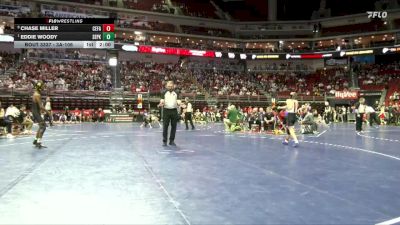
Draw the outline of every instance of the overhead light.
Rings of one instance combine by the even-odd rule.
[[[138,51],[138,47],[133,45],[123,45],[122,48],[123,50],[128,51],[134,51],[134,52]]]
[[[389,49],[385,47],[385,48],[382,49],[383,54],[387,53],[389,50]]]
[[[134,34],[139,35],[141,35],[143,33],[139,31],[134,31]]]
[[[0,35],[0,42],[13,42],[14,41],[14,37],[9,35]]]
[[[386,22],[385,20],[384,25],[387,25],[387,21]]]
[[[373,39],[376,37],[372,36],[370,37]]]
[[[113,66],[113,67],[117,66],[117,62],[118,62],[116,57],[113,57],[109,59],[109,66]]]

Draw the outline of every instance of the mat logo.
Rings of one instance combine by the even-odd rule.
[[[367,11],[368,17],[369,18],[387,18],[387,12],[385,11]]]
[[[358,97],[358,92],[356,91],[336,91],[335,93],[335,97],[338,99],[357,99]]]

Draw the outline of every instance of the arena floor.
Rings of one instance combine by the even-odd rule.
[[[151,129],[139,128],[139,124],[84,124],[80,125],[63,125],[47,130],[44,141],[48,148],[39,150],[32,147],[32,137],[23,137],[10,140],[0,138],[0,224],[93,224],[272,224],[374,224],[389,220],[396,222],[400,216],[400,127],[371,128],[361,135],[355,134],[354,124],[334,125],[318,135],[302,137],[299,149],[281,145],[282,136],[237,133],[225,134],[221,125],[207,125],[193,131],[184,131],[182,124],[178,129],[176,141],[178,148],[161,147],[161,130],[156,128]]]

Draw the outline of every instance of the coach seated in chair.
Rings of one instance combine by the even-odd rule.
[[[303,109],[304,117],[300,122],[300,123],[302,126],[301,130],[303,134],[318,134],[318,130],[317,132],[318,127],[316,122],[315,122],[313,113],[312,113],[310,108],[305,108]]]
[[[260,131],[261,123],[261,121],[259,119],[259,114],[258,109],[256,106],[248,116],[248,122],[249,124],[248,128],[252,131]]]
[[[26,109],[25,106],[21,106],[21,110],[16,107],[12,104],[7,108],[5,115],[6,119],[12,123],[17,124],[15,125],[23,126],[24,128],[24,132],[23,130],[22,134],[27,134],[31,133],[31,130],[33,125],[33,121],[29,119],[27,114],[25,112]]]
[[[27,111],[25,106],[23,105],[21,105],[20,109],[20,113],[18,119],[17,117],[17,122],[22,125],[24,129],[22,133],[23,134],[32,134],[32,130],[33,122]]]
[[[271,107],[268,107],[264,116],[264,130],[267,131],[273,131],[274,129],[275,120],[275,116],[273,112]]]
[[[0,127],[5,127],[6,129],[7,138],[13,138],[14,136],[12,134],[12,122],[7,119],[5,115],[5,111],[2,107],[0,101]]]

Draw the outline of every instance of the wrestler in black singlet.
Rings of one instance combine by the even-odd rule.
[[[38,123],[39,127],[39,128],[37,132],[36,137],[33,143],[36,147],[41,148],[46,147],[41,144],[41,142],[44,133],[46,129],[46,124],[44,120],[41,115],[41,111],[44,110],[44,109],[41,102],[41,93],[40,93],[44,87],[44,83],[42,81],[38,81],[35,85],[35,91],[32,98],[32,112],[34,121]]]

